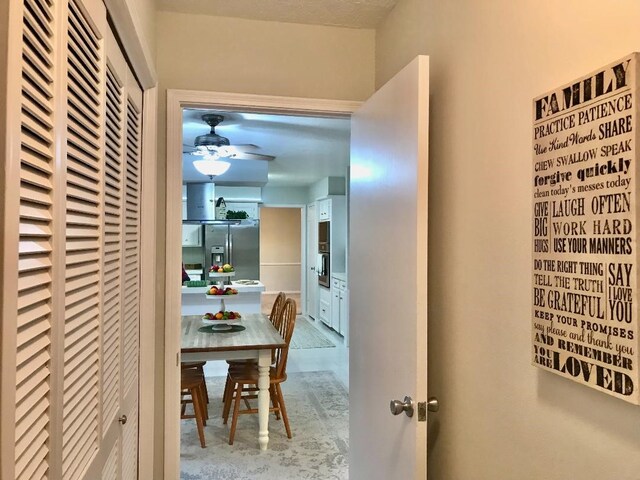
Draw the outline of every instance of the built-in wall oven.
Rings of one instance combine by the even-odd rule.
[[[330,221],[320,221],[318,224],[318,262],[316,269],[318,276],[318,280],[319,284],[328,288],[330,287]]]

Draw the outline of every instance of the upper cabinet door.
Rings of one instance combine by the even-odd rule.
[[[325,199],[317,201],[318,209],[318,219],[322,221],[323,220],[331,220],[331,199]]]
[[[182,246],[187,247],[198,247],[202,246],[202,229],[200,225],[183,224],[182,227]]]
[[[349,285],[350,295],[350,371],[359,373],[350,376],[350,479],[393,478],[424,480],[426,476],[426,422],[418,422],[418,416],[392,416],[388,408],[389,401],[409,396],[416,402],[427,401],[427,213],[428,161],[427,150],[428,128],[428,57],[418,57],[373,95],[352,117],[351,150],[350,243]],[[392,266],[373,260],[392,251]],[[388,295],[390,285],[401,285]]]

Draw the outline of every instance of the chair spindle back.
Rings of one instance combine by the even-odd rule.
[[[276,375],[279,377],[284,374],[286,367],[290,342],[292,337],[295,325],[297,308],[295,300],[290,298],[285,301],[281,315],[282,321],[279,331],[285,341],[286,346],[276,350],[276,361],[275,365],[276,371]]]

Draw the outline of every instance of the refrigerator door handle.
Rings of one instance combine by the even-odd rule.
[[[225,250],[225,262],[223,263],[230,263],[229,256],[229,235],[227,232],[225,235],[225,246],[224,244]]]
[[[233,266],[234,265],[233,258],[233,234],[229,234],[229,259],[228,263]]]

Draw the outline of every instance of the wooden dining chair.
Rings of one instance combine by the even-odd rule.
[[[195,368],[181,368],[181,419],[186,419],[195,418],[200,443],[202,448],[206,448],[204,433],[204,427],[208,418],[206,396],[205,392],[206,388],[205,378],[202,372]],[[186,413],[186,407],[189,403],[193,405],[193,415]]]
[[[205,361],[200,361],[196,362],[181,362],[181,370],[190,369],[194,369],[198,371],[204,378],[204,371],[203,369],[206,363]],[[207,405],[209,402],[208,389],[207,391],[206,380],[204,386],[204,392]]]
[[[286,299],[285,293],[281,291],[277,296],[272,307],[269,317],[270,321],[278,331],[280,331],[281,315]],[[256,359],[249,359],[247,360],[227,360],[227,364],[230,366],[238,365],[257,364]],[[223,403],[225,403],[231,387],[230,382],[229,375],[227,375],[222,400]],[[275,365],[275,351],[272,351],[271,365]]]
[[[270,395],[272,406],[269,411],[275,413],[277,418],[282,417],[288,438],[292,437],[281,385],[287,379],[286,368],[290,343],[295,325],[297,308],[294,299],[286,299],[281,314],[280,332],[285,342],[285,346],[275,350],[276,363],[269,370],[270,381]],[[224,423],[227,424],[232,402],[234,406],[230,431],[229,444],[233,444],[239,414],[259,413],[257,408],[252,408],[248,400],[257,398],[259,372],[256,364],[249,365],[237,365],[229,368],[229,377],[232,388],[227,396],[223,412]],[[239,409],[242,400],[248,407],[243,410]]]

